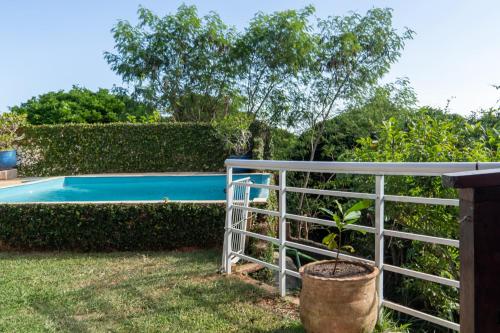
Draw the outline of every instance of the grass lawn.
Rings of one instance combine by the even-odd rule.
[[[71,253],[0,253],[0,332],[303,332],[302,326],[287,303],[235,278],[226,278],[216,274],[221,256],[218,251],[195,251],[187,253],[176,252],[79,254]]]

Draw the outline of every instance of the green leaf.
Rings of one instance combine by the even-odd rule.
[[[343,248],[342,249],[351,252],[349,253],[354,253],[355,251],[355,249],[350,245],[345,245],[341,247]]]
[[[336,203],[338,209],[343,216],[343,210],[342,206],[338,200],[333,201]]]
[[[348,213],[354,212],[358,212],[372,206],[373,202],[370,200],[363,200],[358,202],[349,208],[346,212],[346,216],[350,214]]]
[[[331,233],[323,238],[322,243],[328,247],[330,249],[334,249],[338,248],[338,245],[336,241],[337,234],[333,233]]]
[[[358,220],[361,216],[361,212],[359,211],[352,211],[348,213],[344,216],[344,222],[348,223],[349,224]]]
[[[323,238],[322,243],[326,245],[328,245],[328,244],[331,240],[336,238],[338,236],[334,233],[331,233],[329,234]]]
[[[331,216],[335,215],[334,214],[332,211],[326,208],[320,208],[320,211],[322,211],[328,215]]]

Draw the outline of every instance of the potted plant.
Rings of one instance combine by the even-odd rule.
[[[375,266],[353,261],[339,259],[340,250],[355,252],[351,245],[343,244],[342,234],[347,225],[352,224],[360,219],[362,211],[371,205],[371,201],[360,201],[347,210],[336,200],[337,209],[336,213],[324,208],[320,209],[330,216],[336,224],[336,232],[329,230],[329,234],[323,239],[323,243],[331,250],[337,250],[336,259],[319,261],[308,264],[300,268],[300,273],[302,277],[302,288],[300,296],[300,318],[307,332],[312,333],[364,333],[372,332],[377,322],[378,310],[378,296],[376,290],[376,279],[380,271]]]
[[[17,115],[12,113],[4,113],[0,115],[0,170],[11,169],[15,167],[17,163],[17,153],[15,149],[15,144],[23,138],[19,133],[19,128],[24,124],[25,120],[25,116],[21,115]]]

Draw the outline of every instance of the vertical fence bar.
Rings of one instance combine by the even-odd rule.
[[[285,244],[286,240],[286,180],[286,170],[281,169],[279,173],[279,234],[279,291],[281,296],[286,296],[286,272],[285,274],[286,266],[286,248]]]
[[[383,268],[384,264],[384,175],[375,177],[376,186],[375,193],[376,191],[375,210],[375,263],[377,267],[380,271],[377,281],[377,291],[379,298],[379,315],[381,314],[381,310],[382,302],[384,298],[383,288],[384,280]]]
[[[240,224],[241,222],[241,229],[245,231],[247,231],[247,227],[249,212],[246,208],[249,206],[250,200],[250,193],[251,189],[249,186],[245,186],[244,189],[243,199],[242,218]],[[240,251],[241,249],[241,253],[244,253],[246,244],[246,235],[241,234],[241,238],[239,248]],[[250,184],[253,182],[249,179],[244,182],[246,184]]]
[[[226,214],[225,237],[225,242],[224,240],[225,248],[225,262],[224,264],[226,274],[231,274],[231,263],[232,241],[232,235],[231,228],[232,224],[233,206],[233,187],[232,183],[233,167],[227,167],[226,182],[226,191],[227,203]]]

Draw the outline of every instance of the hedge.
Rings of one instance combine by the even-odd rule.
[[[223,245],[225,211],[225,204],[173,203],[129,204],[0,204],[0,248],[26,250],[66,250],[89,251],[127,250],[166,250],[184,247],[198,247],[205,248]]]
[[[208,124],[180,123],[135,124],[123,123],[113,123],[111,124],[75,124],[28,126],[23,129],[24,138],[19,145],[19,162],[18,171],[21,176],[47,176],[85,174],[134,172],[219,171],[224,168],[224,160],[229,154],[213,127]]]

